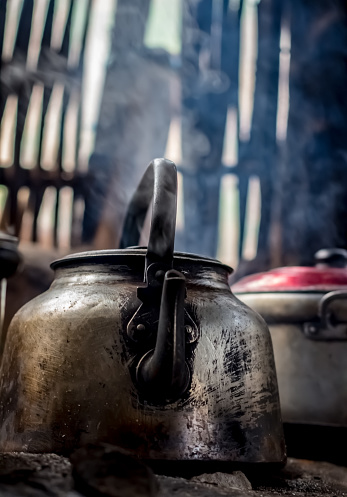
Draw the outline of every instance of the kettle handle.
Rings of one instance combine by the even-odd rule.
[[[177,170],[174,163],[165,159],[155,159],[149,165],[130,203],[124,225],[120,248],[138,243],[141,231],[150,202],[153,196],[153,207],[149,241],[146,255],[144,279],[147,285],[137,288],[137,296],[142,303],[128,324],[127,331],[129,336],[134,336],[134,326],[138,335],[134,340],[140,339],[139,334],[145,334],[148,326],[148,317],[152,312],[157,302],[160,316],[156,315],[155,321],[157,329],[155,348],[147,352],[139,361],[136,368],[136,382],[148,400],[163,403],[170,402],[178,398],[187,390],[190,379],[189,369],[185,360],[185,337],[184,316],[185,278],[183,274],[172,269],[176,219],[177,197]]]
[[[173,162],[163,158],[157,158],[150,163],[138,187],[133,196],[127,211],[120,243],[120,248],[124,248],[138,244],[141,232],[150,203],[153,197],[153,206],[150,233],[146,256],[145,274],[148,267],[153,263],[161,262],[171,268],[172,264],[174,247],[177,201],[177,168]]]

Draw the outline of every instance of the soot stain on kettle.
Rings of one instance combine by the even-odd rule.
[[[225,372],[226,374],[230,374],[239,380],[245,374],[251,371],[252,365],[251,351],[247,347],[246,341],[242,338],[237,345],[232,346],[231,350],[225,352],[223,361]]]
[[[244,427],[241,422],[234,420],[236,421],[227,421],[223,423],[221,431],[223,435],[226,439],[232,439],[235,444],[239,447],[239,451],[240,455],[244,455],[246,451],[247,439],[245,435],[245,431]]]

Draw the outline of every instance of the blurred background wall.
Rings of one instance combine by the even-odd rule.
[[[0,89],[0,192],[1,228],[19,236],[33,262],[38,259],[37,247],[47,252],[47,262],[53,251],[66,252],[83,248],[117,248],[127,205],[150,159],[163,155],[177,163],[179,170],[179,198],[176,249],[216,257],[238,269],[235,276],[285,264],[313,264],[313,252],[323,247],[347,247],[346,218],[347,204],[347,100],[346,96],[347,80],[347,4],[340,0],[0,0],[0,46],[1,60]]]

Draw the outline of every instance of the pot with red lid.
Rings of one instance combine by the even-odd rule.
[[[346,358],[347,346],[347,251],[340,249],[323,249],[316,253],[316,267],[283,267],[245,277],[232,286],[233,293],[242,301],[258,312],[265,320],[269,326],[273,344],[283,418],[285,423],[347,427],[347,362]]]

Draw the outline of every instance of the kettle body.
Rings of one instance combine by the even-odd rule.
[[[132,248],[74,254],[53,263],[55,278],[50,289],[27,304],[15,315],[8,331],[0,373],[0,451],[51,452],[66,453],[84,444],[104,441],[123,447],[142,459],[231,461],[253,463],[284,463],[285,453],[276,375],[270,334],[262,318],[232,295],[228,283],[229,268],[215,260],[182,253],[169,253],[150,243],[148,249]],[[158,225],[152,218],[151,237]]]

